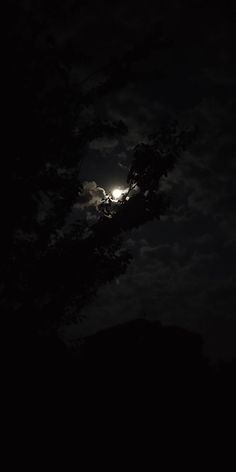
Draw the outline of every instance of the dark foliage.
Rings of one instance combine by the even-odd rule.
[[[130,259],[129,254],[120,248],[123,232],[161,215],[168,208],[168,198],[159,189],[161,178],[172,170],[192,134],[190,130],[179,131],[176,124],[169,126],[150,136],[148,144],[139,144],[135,147],[132,165],[127,178],[129,193],[115,205],[111,211],[106,201],[101,207],[101,217],[85,238],[86,228],[82,220],[65,233],[65,222],[81,188],[79,177],[80,167],[88,145],[94,139],[105,136],[117,136],[127,133],[126,125],[122,121],[108,122],[96,112],[96,103],[103,97],[120,87],[129,80],[133,80],[132,64],[147,53],[150,37],[136,44],[127,52],[108,63],[105,67],[106,76],[102,84],[98,83],[88,89],[84,88],[84,80],[74,83],[71,72],[74,66],[81,67],[89,60],[78,45],[77,37],[60,42],[51,34],[49,17],[50,13],[45,4],[26,11],[15,2],[15,21],[11,23],[8,35],[9,110],[7,126],[8,149],[3,165],[1,186],[3,207],[2,216],[4,227],[1,260],[2,282],[1,309],[13,323],[15,327],[35,331],[54,329],[61,321],[65,322],[78,314],[81,308],[91,297],[99,286],[124,272]],[[89,105],[95,107],[93,120],[84,118],[84,112]],[[163,40],[155,32],[155,41],[152,40],[152,47],[165,47]]]
[[[106,413],[113,418],[123,412],[129,415],[133,412],[137,421],[143,414],[147,421],[154,420],[153,415],[157,415],[158,423],[163,413],[165,420],[169,414],[179,416],[182,423],[185,416],[192,422],[206,409],[208,415],[216,416],[218,422],[221,414],[226,415],[230,413],[234,402],[235,388],[234,380],[235,374],[235,360],[211,365],[203,354],[203,342],[200,335],[175,326],[165,327],[158,322],[138,319],[108,329],[86,338],[69,350],[54,336],[32,337],[30,347],[31,357],[29,358],[27,345],[24,362],[16,358],[14,368],[17,372],[18,381],[25,386],[29,383],[32,398],[40,398],[40,406],[53,408],[59,405],[60,411],[70,411],[73,416],[77,413],[82,414],[83,407],[87,408],[86,419],[89,411],[92,416],[100,414],[104,421]]]
[[[177,122],[161,127],[159,131],[149,136],[149,142],[138,144],[133,151],[133,158],[127,178],[128,189],[118,201],[114,203],[111,198],[107,197],[100,206],[100,210],[105,216],[112,217],[113,220],[109,227],[117,227],[118,230],[126,230],[139,225],[154,218],[159,218],[167,210],[169,203],[167,194],[162,191],[160,186],[162,177],[166,177],[174,168],[182,154],[191,143],[195,137],[198,129],[194,127],[187,129],[180,129]]]
[[[186,405],[195,393],[197,397],[196,409],[200,398],[209,406],[216,392],[233,395],[235,362],[214,367],[209,366],[202,353],[202,341],[199,336],[178,328],[164,328],[160,324],[140,320],[110,329],[89,338],[69,350],[57,338],[57,327],[77,316],[81,309],[91,298],[101,284],[108,282],[126,270],[131,257],[122,247],[122,233],[166,213],[169,203],[168,197],[160,188],[161,179],[172,171],[182,153],[190,144],[195,135],[196,129],[180,130],[176,123],[162,128],[151,135],[147,142],[138,144],[134,149],[132,165],[127,177],[128,191],[119,201],[113,203],[109,197],[101,204],[99,221],[88,229],[81,220],[67,232],[64,231],[66,218],[81,189],[80,168],[90,141],[102,136],[118,136],[128,131],[123,122],[108,122],[97,112],[93,120],[85,121],[83,113],[88,106],[95,106],[100,99],[120,88],[129,81],[137,80],[132,65],[154,47],[165,47],[166,43],[156,34],[134,45],[129,51],[102,67],[106,80],[87,89],[84,86],[86,78],[75,84],[72,79],[71,69],[87,64],[89,60],[76,37],[63,42],[57,41],[49,28],[52,21],[57,25],[64,19],[74,14],[74,2],[46,1],[38,2],[33,10],[24,10],[17,1],[8,1],[9,16],[16,19],[9,24],[7,42],[8,54],[8,110],[6,116],[7,131],[5,136],[7,145],[1,171],[2,234],[1,257],[1,317],[9,323],[8,357],[13,361],[9,372],[14,384],[12,388],[12,410],[16,395],[21,408],[24,403],[34,403],[32,411],[51,410],[53,405],[72,407],[72,418],[74,405],[85,406],[79,400],[90,398],[95,412],[103,402],[110,403],[114,412],[114,401],[125,404],[128,410],[132,403],[137,417],[141,411],[152,416],[153,411],[161,412],[164,402],[182,415],[180,400]]]

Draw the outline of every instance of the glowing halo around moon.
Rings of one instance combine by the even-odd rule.
[[[123,192],[121,189],[117,188],[116,188],[112,191],[112,195],[115,200],[117,200],[122,196]]]

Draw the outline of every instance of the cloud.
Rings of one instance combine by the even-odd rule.
[[[83,184],[83,190],[79,195],[77,199],[77,203],[73,206],[76,208],[85,209],[83,208],[93,207],[97,208],[97,207],[105,196],[105,190],[97,185],[95,181],[85,181]]]
[[[109,120],[124,120],[130,132],[120,139],[118,144],[112,140],[110,144],[98,140],[90,149],[94,166],[90,163],[89,172],[98,181],[108,183],[114,178],[120,186],[118,171],[124,173],[131,158],[133,146],[142,140],[166,118],[177,118],[184,125],[199,124],[200,136],[188,151],[184,153],[176,168],[162,183],[162,189],[170,193],[172,205],[167,214],[158,222],[148,223],[128,233],[123,245],[133,254],[134,258],[126,273],[119,278],[119,282],[109,283],[99,289],[96,299],[84,310],[85,322],[78,327],[72,326],[72,336],[78,336],[82,331],[89,332],[139,316],[145,315],[166,323],[173,323],[201,331],[208,343],[226,355],[235,350],[235,342],[229,342],[221,336],[222,331],[232,332],[235,327],[236,298],[235,293],[236,232],[235,209],[236,204],[235,185],[235,100],[232,95],[235,72],[229,68],[231,58],[226,55],[229,40],[235,29],[229,21],[223,28],[221,23],[226,21],[221,11],[204,5],[204,12],[195,5],[193,15],[186,3],[165,24],[174,39],[173,47],[150,58],[145,65],[145,77],[143,63],[136,68],[139,81],[130,83],[112,96],[112,100],[108,100],[99,105],[104,116]],[[158,66],[167,73],[163,80],[158,78],[156,72]],[[132,17],[131,29],[139,32],[140,28],[136,26],[137,18]],[[186,21],[185,11],[189,9],[190,21]],[[199,35],[199,27],[203,15],[205,19]],[[170,10],[166,6],[167,18]],[[93,201],[91,196],[86,201]]]
[[[72,327],[73,337],[82,332],[93,332],[104,327],[144,315],[153,319],[158,319],[167,324],[175,324],[199,331],[205,336],[206,350],[212,357],[236,355],[235,343],[231,333],[236,327],[235,265],[236,259],[235,184],[235,165],[234,158],[235,142],[232,126],[234,115],[230,102],[222,105],[220,101],[207,99],[184,116],[201,123],[201,134],[199,139],[181,159],[177,168],[163,183],[163,188],[170,192],[173,204],[166,216],[159,221],[150,222],[137,229],[130,231],[123,244],[133,254],[134,258],[126,273],[119,278],[119,283],[115,282],[107,284],[99,289],[96,299],[84,310],[85,322],[77,328]]]
[[[118,166],[123,169],[127,172],[129,170],[130,166],[130,165],[127,153],[123,152],[119,152],[121,153],[118,153],[116,157],[117,157],[118,161]]]
[[[99,138],[94,140],[89,144],[89,148],[94,150],[105,151],[109,150],[109,151],[114,148],[118,145],[118,140],[114,138],[109,138],[105,137],[107,138]]]
[[[153,246],[139,244],[139,255],[130,265],[126,273],[119,278],[119,283],[108,284],[100,289],[94,302],[84,310],[85,321],[78,331],[93,332],[102,327],[109,326],[141,316],[146,316],[152,319],[158,319],[167,324],[177,324],[201,332],[207,339],[206,350],[211,342],[220,346],[222,355],[230,355],[235,348],[233,343],[224,345],[219,328],[220,320],[230,332],[235,326],[235,311],[236,307],[234,263],[222,246],[218,252],[212,247],[209,253],[210,236],[207,234],[200,238],[188,241],[187,245],[183,242]],[[135,244],[128,239],[127,246],[132,249]],[[79,332],[73,327],[73,337]]]

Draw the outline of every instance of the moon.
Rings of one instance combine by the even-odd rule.
[[[112,191],[112,195],[115,200],[118,200],[121,196],[123,192],[121,189],[117,188],[116,188]]]

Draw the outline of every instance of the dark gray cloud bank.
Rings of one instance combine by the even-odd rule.
[[[164,30],[175,40],[169,49],[159,53],[155,52],[147,59],[136,65],[140,80],[130,83],[120,91],[99,105],[101,112],[110,119],[123,119],[129,129],[128,135],[121,138],[91,142],[81,173],[86,189],[78,204],[95,214],[98,201],[104,192],[95,185],[107,190],[116,185],[124,185],[134,145],[144,139],[163,119],[177,118],[181,124],[197,124],[200,131],[198,139],[184,155],[173,172],[161,185],[171,193],[172,207],[161,220],[148,223],[126,235],[124,245],[133,253],[133,260],[126,273],[117,280],[101,288],[93,302],[84,309],[85,320],[68,328],[67,333],[70,339],[140,316],[160,320],[164,323],[181,325],[203,333],[206,351],[212,357],[229,357],[236,354],[236,277],[235,273],[236,231],[235,209],[236,203],[235,178],[236,174],[235,93],[235,70],[233,49],[235,10],[231,3],[221,9],[203,2],[181,2],[169,2],[173,9],[168,12],[161,1],[159,12],[149,3],[143,20],[137,13],[131,16],[132,4],[117,6],[117,35],[114,34],[114,47],[124,47],[125,43],[139,32],[148,29],[148,14],[153,24],[160,18]],[[164,78],[156,77],[159,68],[165,72]],[[113,15],[109,12],[110,26],[114,20]]]

